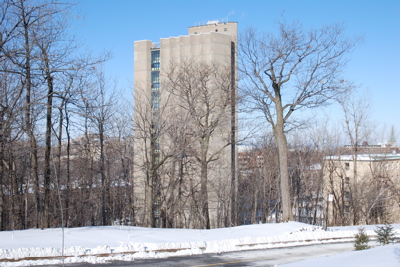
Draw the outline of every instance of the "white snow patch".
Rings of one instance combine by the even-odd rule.
[[[326,229],[296,222],[277,224],[260,224],[207,230],[191,229],[164,229],[122,226],[86,227],[65,229],[64,240],[65,244],[64,249],[65,263],[71,263],[86,262],[98,264],[111,260],[123,260],[130,261],[140,258],[159,258],[175,256],[225,252],[254,249],[261,249],[354,240],[354,235],[358,230],[358,226],[340,227],[334,227]],[[0,266],[16,266],[58,264],[62,261],[62,228],[40,230],[36,229],[0,232]],[[385,246],[367,252],[372,253],[384,254],[399,265],[400,246]],[[367,234],[374,235],[375,226],[365,226]],[[355,258],[362,254],[354,251]],[[351,253],[347,253],[347,259],[353,257]],[[400,225],[393,225],[396,230],[400,229]],[[360,266],[375,266],[373,265],[356,265]],[[37,259],[25,260],[32,257]],[[396,266],[394,265],[379,265],[383,266]],[[329,267],[325,263],[323,267]]]

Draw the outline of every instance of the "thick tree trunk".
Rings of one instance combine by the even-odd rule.
[[[15,161],[12,155],[10,155],[9,160],[9,174],[11,186],[11,191],[13,196],[10,202],[11,202],[11,216],[10,214],[11,221],[11,230],[21,229],[20,228],[19,220],[20,218],[20,204],[19,199],[18,184],[16,172],[16,168]]]
[[[152,169],[148,170],[145,193],[145,215],[146,213],[145,220],[145,226],[148,227],[152,227],[154,226],[153,213],[153,178],[154,174]]]
[[[45,148],[44,176],[44,210],[43,227],[46,228],[50,227],[50,214],[49,210],[50,202],[50,191],[51,169],[51,140],[52,118],[52,112],[53,90],[53,80],[49,72],[49,66],[47,61],[46,64],[47,67],[46,72],[47,72],[46,77],[48,87],[47,104],[46,125]]]
[[[177,221],[178,228],[183,228],[182,214],[183,212],[183,188],[182,190],[183,184],[183,174],[184,176],[183,167],[183,158],[181,158],[179,162],[179,172],[178,191],[178,200],[177,198],[178,204],[178,223]]]
[[[211,228],[210,225],[209,209],[208,198],[208,194],[207,183],[208,185],[207,179],[208,173],[207,164],[205,160],[201,162],[201,185],[202,213],[203,217],[202,224],[202,228],[209,229]]]
[[[176,169],[175,171],[176,165],[176,160],[174,160],[172,164],[171,173],[171,179],[169,183],[170,192],[166,208],[166,222],[165,227],[167,228],[171,228],[176,227],[175,216],[176,212],[175,207],[177,203],[179,210],[179,204],[176,202],[175,193],[179,177],[176,177]]]
[[[253,192],[252,199],[253,204],[252,202],[251,220],[251,223],[256,223],[257,209],[258,211],[257,198],[258,190],[254,190]]]
[[[70,195],[70,156],[71,138],[69,130],[69,116],[67,110],[67,103],[65,103],[65,107],[66,117],[65,115],[66,124],[65,129],[67,137],[67,146],[66,151],[67,155],[66,166],[66,194],[65,198],[66,198],[65,203],[65,207],[66,213],[65,218],[65,226],[68,227],[69,221],[69,217],[70,211],[69,213]]]
[[[155,173],[154,166],[155,154],[154,156],[155,150],[155,144],[154,139],[155,138],[151,137],[150,144],[149,153],[149,157],[147,160],[146,173],[145,192],[145,205],[144,218],[145,222],[144,222],[146,227],[154,227],[154,211],[153,207],[154,201],[154,177]]]
[[[288,156],[287,141],[286,137],[284,133],[283,125],[283,121],[278,118],[278,122],[274,128],[274,133],[278,148],[278,152],[280,173],[280,178],[281,200],[281,205],[283,214],[282,215],[282,221],[284,222],[293,221],[293,216],[291,204],[290,191],[289,177],[288,166]]]
[[[37,228],[42,227],[42,224],[40,223],[42,214],[41,204],[40,197],[39,178],[38,171],[38,166],[37,145],[36,138],[35,138],[30,122],[28,122],[27,125],[27,130],[30,140],[30,146],[31,168],[31,172],[33,177],[34,187],[35,196],[36,208],[36,221],[35,223]]]
[[[5,173],[4,172],[3,162],[5,162],[5,142],[6,144],[5,128],[4,117],[6,108],[2,106],[0,112],[0,231],[3,231],[4,229],[5,224],[4,219],[4,213],[3,215],[4,209],[4,205],[3,196],[4,198],[3,186]]]
[[[107,203],[106,205],[107,193],[108,189],[107,189],[105,169],[104,147],[104,133],[103,126],[102,122],[99,122],[99,132],[100,152],[100,165],[101,185],[102,185],[101,192],[101,207],[102,225],[107,225],[107,215],[108,217],[107,210]]]
[[[63,205],[61,201],[62,200],[61,195],[60,184],[61,186],[61,165],[62,145],[62,139],[63,133],[62,135],[63,129],[63,114],[62,107],[64,103],[63,99],[62,103],[58,109],[59,111],[59,130],[58,134],[57,161],[57,166],[55,171],[56,175],[59,198],[60,210],[60,211],[63,217],[64,215]],[[61,227],[62,227],[66,226],[62,223]]]
[[[157,171],[159,167],[154,167],[153,174],[153,223],[152,227],[158,228],[162,227],[161,224],[161,215],[162,215],[160,203],[161,199],[160,200],[161,190],[160,192],[161,188],[160,182],[161,183],[159,175]]]
[[[235,66],[236,60],[236,49],[235,44],[233,41],[231,44],[231,95],[230,99],[231,119],[231,216],[230,220],[232,225],[237,225],[237,206],[236,202],[237,196],[236,160],[236,103],[237,105],[236,98],[236,64]]]
[[[36,219],[35,221],[36,227],[42,227],[42,224],[38,221],[42,219],[42,213],[40,197],[39,179],[38,170],[37,142],[33,132],[32,119],[31,117],[32,113],[31,90],[32,90],[31,63],[31,42],[29,36],[29,28],[30,26],[26,20],[25,13],[21,12],[24,19],[23,27],[24,25],[25,51],[25,63],[24,67],[25,73],[25,79],[24,81],[26,90],[25,103],[25,131],[29,137],[30,143],[31,170],[31,172],[33,177],[36,207]]]
[[[4,157],[3,148],[4,148],[3,141],[3,136],[0,136],[0,161],[1,159],[0,166],[0,207],[0,231],[2,231],[4,230],[4,226],[5,224],[3,218],[3,210],[4,210],[3,206],[4,204],[3,199],[4,195],[3,190],[3,181],[4,173],[3,162],[4,160],[3,155]]]

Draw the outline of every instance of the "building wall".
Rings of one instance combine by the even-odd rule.
[[[148,40],[136,41],[134,45],[134,66],[135,124],[136,128],[135,135],[135,181],[135,195],[137,199],[138,218],[142,218],[145,195],[146,171],[145,161],[150,155],[148,139],[144,144],[145,134],[143,128],[151,128],[151,122],[144,122],[143,114],[150,118],[152,117],[151,100],[151,51],[160,50],[160,110],[159,123],[163,125],[171,125],[178,119],[180,100],[171,93],[166,76],[170,72],[171,68],[193,63],[204,64],[217,64],[222,68],[228,69],[234,76],[234,94],[237,95],[236,81],[237,77],[236,65],[237,55],[236,51],[237,37],[237,23],[227,22],[229,23],[219,23],[189,28],[189,35],[176,37],[161,38],[159,45]],[[230,183],[232,176],[232,151],[236,152],[236,147],[226,146],[228,140],[230,140],[232,127],[236,130],[237,126],[237,103],[228,109],[222,121],[210,142],[209,156],[222,149],[218,159],[209,164],[209,181],[208,185],[209,201],[209,207],[212,227],[222,226],[221,209],[221,194],[224,199],[224,203],[229,205]],[[169,179],[179,172],[179,155],[175,155],[166,161],[160,173],[160,177],[165,189],[170,181]],[[175,141],[166,135],[162,135],[160,139],[161,151],[172,151]],[[199,174],[199,167],[192,158],[189,176],[192,184],[198,184]],[[167,199],[169,194],[174,194],[166,189],[165,194]],[[185,216],[191,217],[189,210]],[[234,119],[230,118],[233,109]],[[199,226],[193,223],[189,227]],[[213,97],[219,97],[217,92]],[[187,185],[186,189],[194,185]],[[226,192],[221,192],[222,187]],[[140,122],[141,128],[137,127]],[[235,154],[233,160],[236,161]],[[224,209],[229,209],[225,205]],[[223,212],[228,214],[228,210]]]
[[[342,156],[327,158],[324,163],[324,176],[325,222],[329,225],[341,225],[372,224],[383,223],[387,220],[391,223],[396,223],[400,222],[400,210],[399,206],[400,202],[399,194],[400,184],[400,155],[394,155],[390,154],[382,155],[372,155],[359,155],[358,160],[353,160],[352,156]],[[331,195],[331,201],[329,201],[329,195]]]

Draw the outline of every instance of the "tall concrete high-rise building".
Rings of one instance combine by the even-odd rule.
[[[135,101],[134,105],[135,135],[135,181],[136,223],[140,225],[162,227],[183,227],[187,228],[208,227],[222,227],[231,223],[232,209],[235,205],[236,185],[237,99],[237,22],[228,22],[210,21],[202,25],[189,27],[188,35],[176,37],[162,38],[158,44],[148,40],[134,42],[134,89]]]

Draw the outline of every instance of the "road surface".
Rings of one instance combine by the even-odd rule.
[[[324,257],[341,253],[354,250],[353,243],[349,242],[347,243],[335,243],[293,247],[278,248],[261,250],[256,250],[232,252],[215,254],[207,254],[177,257],[173,257],[161,259],[138,259],[129,262],[123,261],[118,261],[102,264],[99,266],[132,266],[155,267],[205,267],[214,266],[233,267],[256,266],[264,266],[262,267],[272,266],[295,262],[317,257]],[[71,266],[80,267],[87,266],[93,267],[94,265],[86,263],[68,264],[64,266]],[[60,264],[56,265],[44,265],[48,267],[60,266]]]

